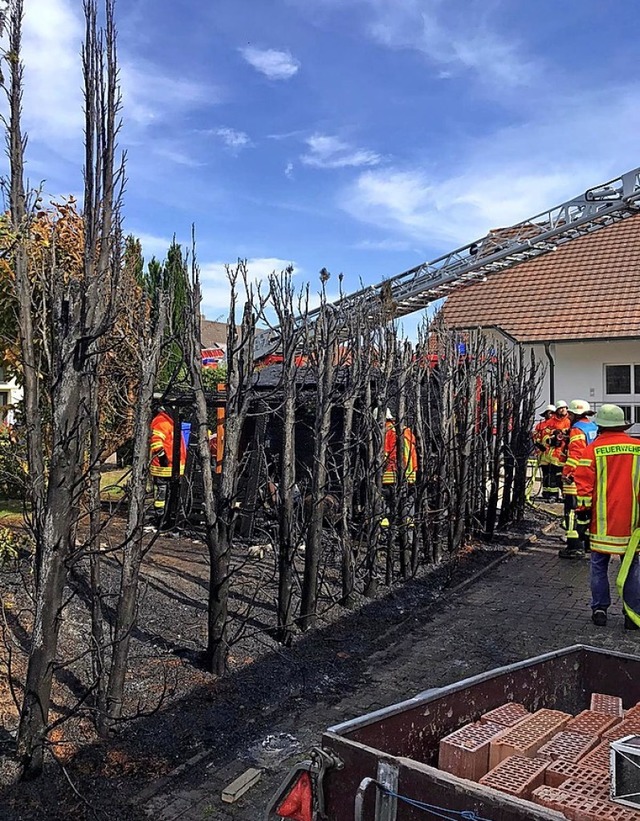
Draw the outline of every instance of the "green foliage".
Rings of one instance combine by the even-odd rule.
[[[202,378],[204,390],[213,392],[217,390],[217,385],[221,383],[226,383],[227,373],[227,369],[226,364],[221,363],[217,368],[202,368]]]
[[[18,532],[6,527],[0,527],[0,567],[17,562],[21,551],[25,551],[31,553],[33,550],[33,541],[25,532]]]
[[[22,446],[11,437],[9,427],[0,424],[0,498],[11,499],[23,498],[26,485],[26,475],[25,471],[26,455]]]

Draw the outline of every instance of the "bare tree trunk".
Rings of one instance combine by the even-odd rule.
[[[317,385],[315,422],[314,427],[314,458],[310,493],[311,497],[311,513],[307,534],[300,614],[298,621],[301,628],[305,630],[312,626],[316,619],[318,575],[322,550],[323,522],[328,477],[327,464],[327,454],[331,416],[335,369],[335,359],[337,351],[337,336],[334,316],[324,306],[315,326],[315,342],[313,356],[316,361]]]
[[[290,645],[293,637],[294,617],[294,564],[297,541],[294,495],[296,480],[296,457],[295,453],[297,378],[296,354],[301,335],[294,321],[294,297],[291,279],[292,272],[289,268],[281,278],[274,275],[270,278],[270,290],[273,308],[278,316],[283,361],[281,385],[283,393],[282,408],[282,443],[280,457],[280,479],[278,491],[278,588],[277,611],[277,639],[286,646]]]
[[[17,239],[12,260],[18,306],[18,323],[23,370],[24,392],[23,408],[29,469],[28,476],[36,550],[34,572],[36,586],[40,577],[41,547],[46,501],[46,481],[44,463],[43,430],[40,412],[41,392],[39,359],[36,349],[32,307],[34,301],[33,284],[30,278],[26,244],[29,235],[31,218],[28,208],[24,179],[24,158],[26,143],[21,124],[23,85],[23,65],[21,59],[23,0],[13,0],[8,9],[9,21],[9,48],[5,58],[10,70],[9,88],[5,86],[9,107],[9,119],[7,142],[10,165],[10,203],[11,227]]]
[[[240,263],[234,272],[229,271],[231,290],[231,303],[227,347],[227,380],[226,384],[227,402],[226,407],[222,467],[217,493],[216,539],[209,545],[210,561],[210,583],[209,588],[207,666],[211,672],[221,675],[225,672],[228,653],[228,603],[230,583],[230,560],[236,514],[235,506],[240,472],[240,455],[241,433],[246,420],[250,400],[253,369],[255,330],[255,315],[253,311],[253,295],[248,287],[246,263]],[[239,334],[235,321],[236,289],[238,275],[242,276],[247,297]]]
[[[83,54],[85,79],[87,167],[85,173],[85,264],[81,280],[58,268],[55,249],[55,231],[50,268],[45,282],[47,315],[43,322],[48,328],[51,361],[49,367],[50,398],[52,411],[51,455],[42,531],[36,531],[39,553],[34,623],[18,737],[17,748],[26,778],[41,772],[62,610],[62,601],[68,562],[74,547],[81,494],[85,483],[84,462],[88,446],[91,371],[97,367],[92,355],[96,341],[108,330],[112,317],[114,279],[112,270],[114,217],[117,207],[115,191],[121,174],[113,171],[119,102],[112,0],[106,0],[106,32],[104,40],[97,30],[95,0],[85,0],[86,38]],[[19,126],[21,68],[11,77],[16,103],[12,106],[11,143],[23,145]],[[19,67],[22,1],[16,0],[12,29],[13,46],[18,48],[11,59]],[[21,316],[32,309],[31,300],[26,304],[26,287],[19,289],[25,302],[20,307]],[[37,392],[26,401],[37,414]],[[12,166],[12,176],[22,172],[21,158]],[[12,183],[16,199],[20,199],[21,182]],[[41,464],[41,455],[34,462],[36,474]],[[17,202],[16,215],[21,207]]]
[[[97,374],[93,374],[89,391],[90,423],[89,471],[89,548],[91,605],[91,633],[92,637],[91,652],[93,673],[94,699],[99,725],[101,716],[106,713],[106,686],[104,662],[105,641],[102,611],[102,588],[100,547],[101,525],[101,506],[100,493],[102,449],[100,438],[100,419]]]
[[[167,325],[172,295],[162,291],[157,295],[157,302],[151,322],[150,335],[143,344],[139,364],[140,372],[139,389],[136,406],[128,515],[118,601],[115,621],[112,656],[106,699],[106,716],[100,727],[103,733],[113,726],[113,722],[122,717],[124,690],[131,634],[136,622],[140,568],[144,555],[143,535],[146,506],[146,491],[149,472],[149,442],[152,413],[153,392],[159,370],[163,339]]]

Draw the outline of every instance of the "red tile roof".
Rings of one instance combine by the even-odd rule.
[[[463,329],[497,327],[522,342],[529,342],[640,337],[640,214],[561,245],[555,250],[495,274],[488,274],[486,280],[461,286],[450,294],[443,307],[444,321],[450,328]]]

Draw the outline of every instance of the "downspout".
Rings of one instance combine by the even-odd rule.
[[[555,362],[550,350],[550,342],[545,342],[544,345],[545,352],[549,361],[549,400],[552,405],[555,401]]]

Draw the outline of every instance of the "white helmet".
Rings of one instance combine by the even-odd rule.
[[[563,400],[559,400],[556,404],[556,410],[560,410],[562,408],[568,408],[568,404],[567,402]]]
[[[604,404],[600,406],[594,419],[595,423],[601,428],[628,428],[632,424],[625,419],[624,412],[622,408],[614,404]]]
[[[395,417],[389,408],[386,409],[385,419],[388,420],[395,420]]]
[[[591,415],[594,413],[591,408],[589,403],[585,400],[579,399],[575,399],[570,402],[568,407],[568,411],[573,414],[577,416],[587,415]]]
[[[543,415],[548,412],[555,412],[557,407],[553,404],[548,404],[544,409],[542,413]]]

